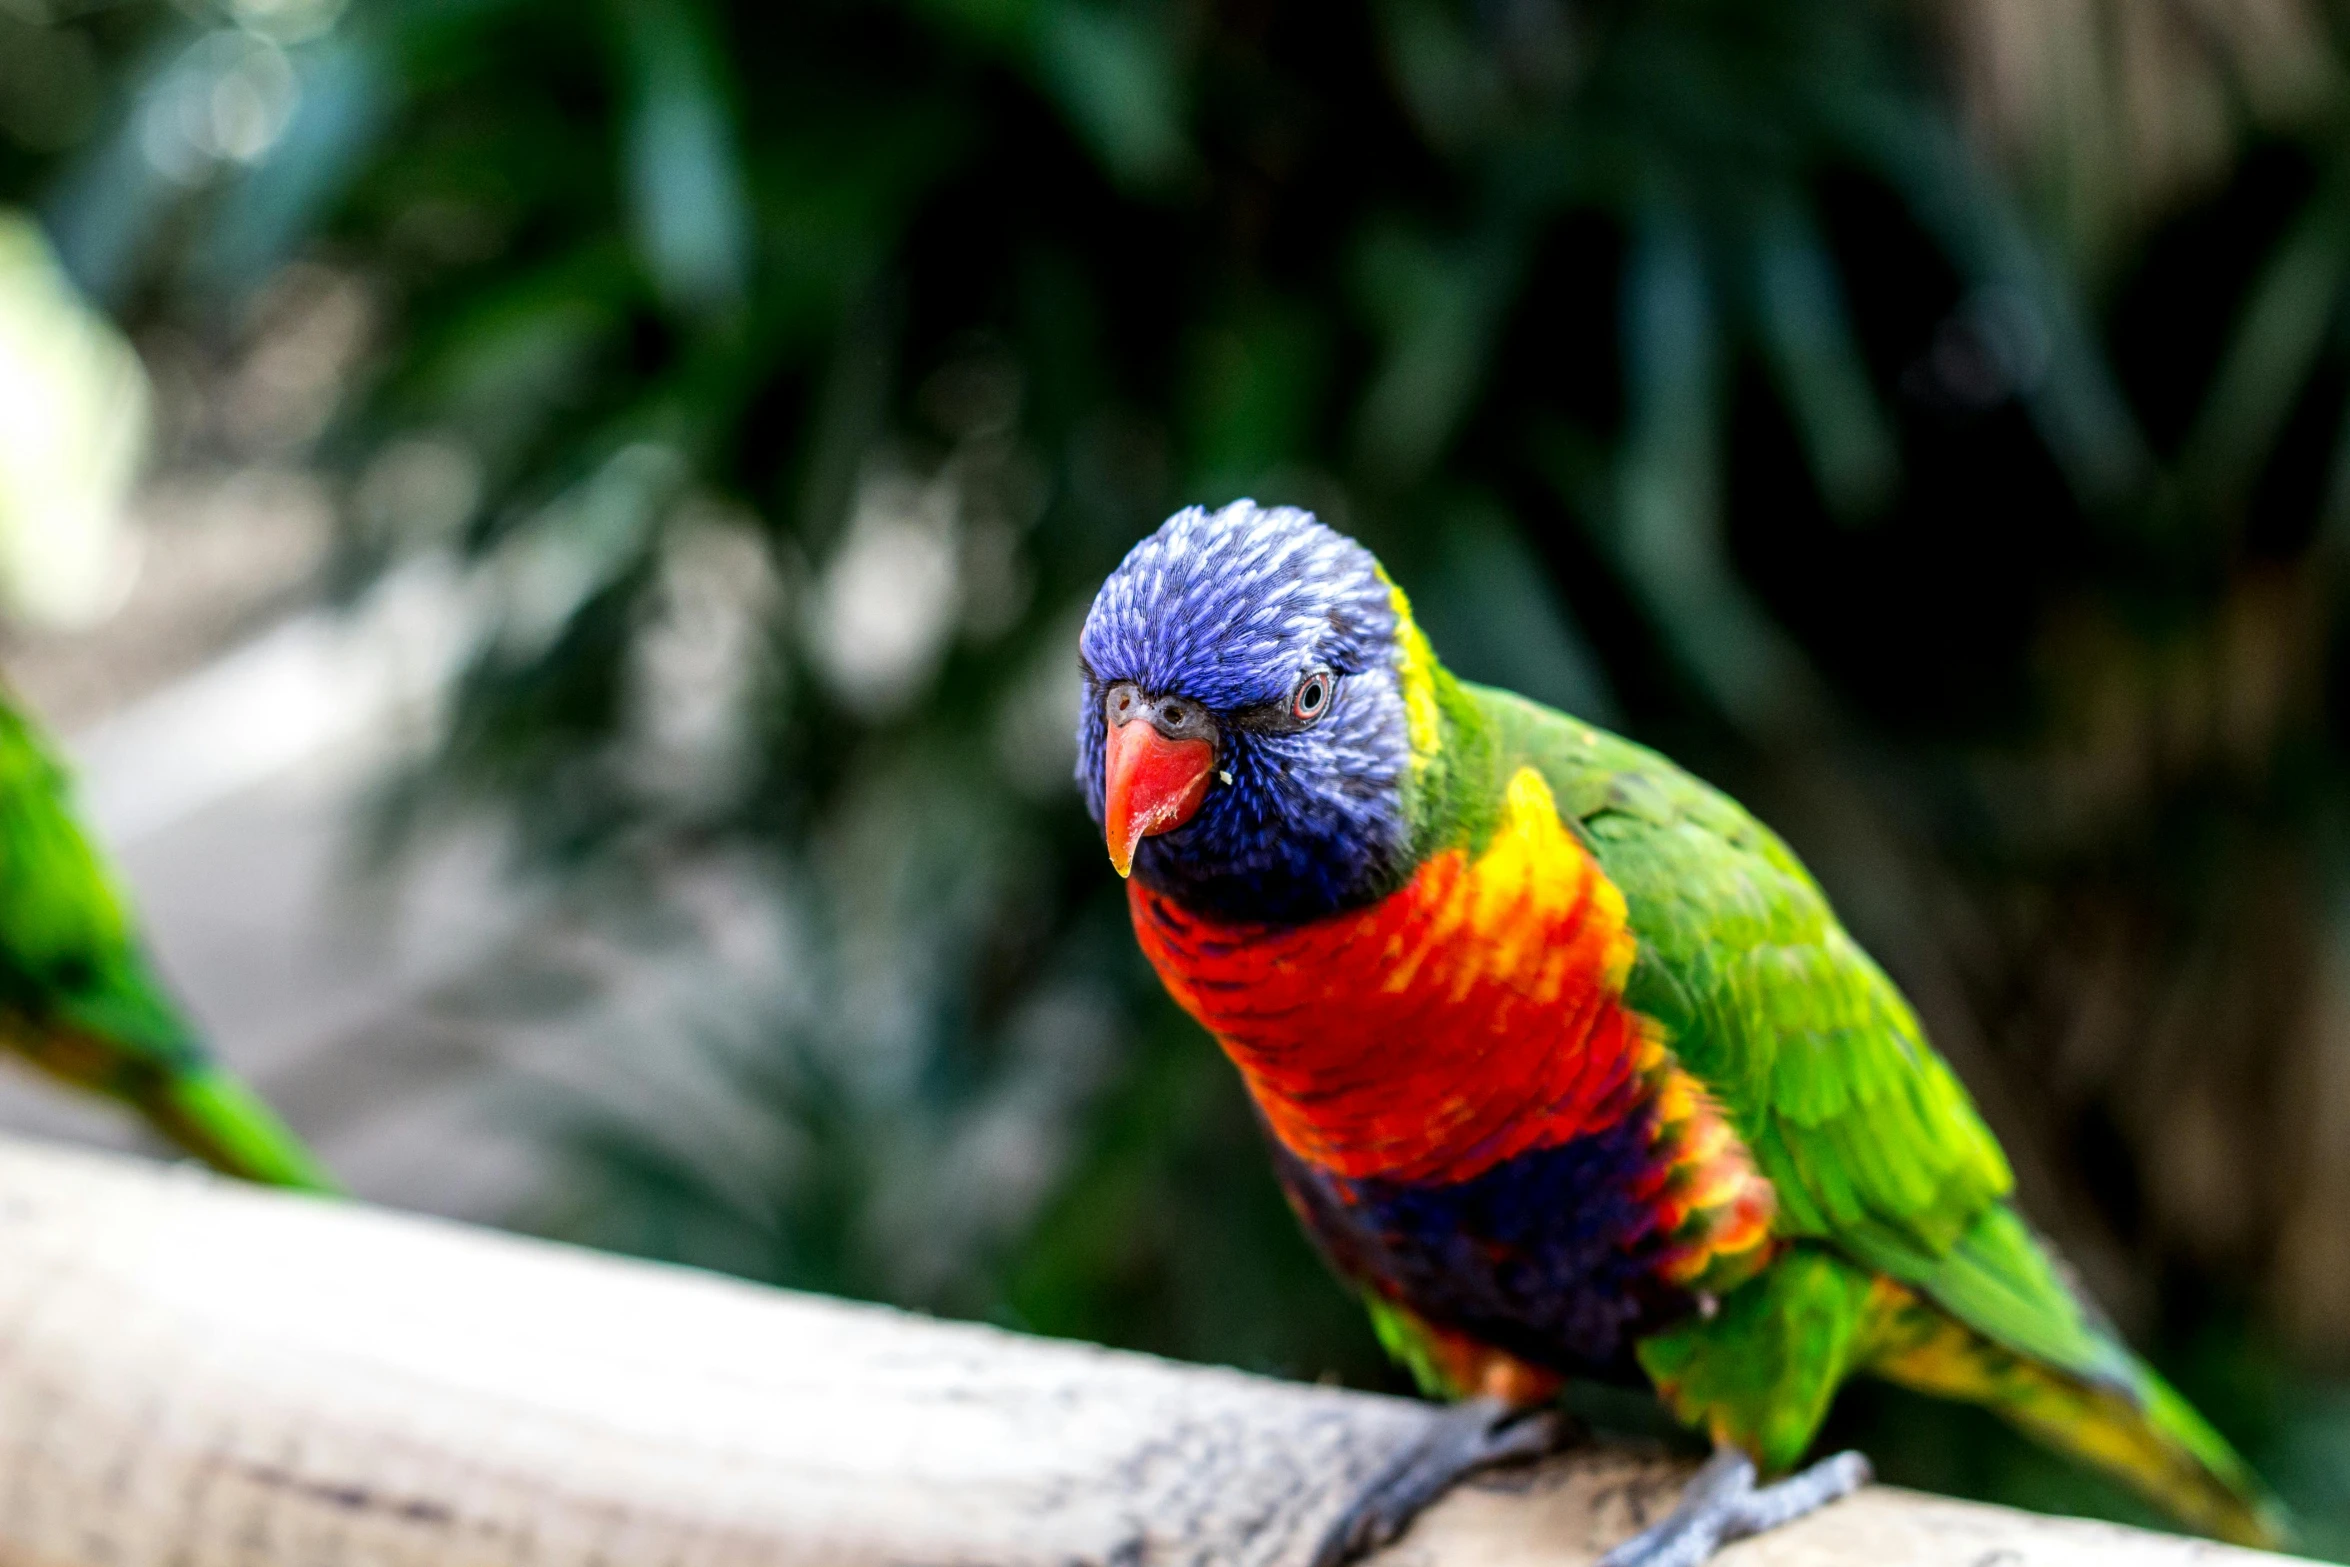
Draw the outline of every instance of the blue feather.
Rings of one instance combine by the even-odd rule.
[[[1604,1129],[1515,1156],[1466,1181],[1439,1184],[1344,1178],[1318,1169],[1269,1137],[1285,1187],[1310,1230],[1343,1277],[1378,1280],[1423,1316],[1528,1361],[1573,1375],[1633,1377],[1632,1344],[1690,1311],[1695,1297],[1658,1276],[1668,1241],[1654,1205],[1634,1195],[1655,1163],[1652,1116],[1645,1108]]]
[[[1127,680],[1155,696],[1183,695],[1219,719],[1218,776],[1198,813],[1181,828],[1140,844],[1133,872],[1145,884],[1212,918],[1290,924],[1373,901],[1398,887],[1408,867],[1409,829],[1401,793],[1411,754],[1395,664],[1396,614],[1391,590],[1368,551],[1294,508],[1264,508],[1243,499],[1212,513],[1196,506],[1177,513],[1133,549],[1097,594],[1080,641],[1088,687],[1078,733],[1078,778],[1095,821],[1103,820],[1104,691]],[[1261,732],[1240,722],[1249,711],[1287,702],[1302,676],[1319,667],[1339,677],[1328,708],[1312,726],[1288,733]]]

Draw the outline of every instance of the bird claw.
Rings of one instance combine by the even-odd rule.
[[[1570,1444],[1579,1435],[1568,1417],[1551,1409],[1524,1411],[1489,1397],[1453,1405],[1435,1416],[1426,1432],[1369,1482],[1326,1531],[1311,1561],[1311,1567],[1342,1567],[1398,1539],[1420,1512],[1469,1475],[1490,1467],[1542,1458]]]
[[[1728,1543],[1777,1528],[1863,1487],[1873,1476],[1868,1460],[1857,1452],[1838,1453],[1770,1486],[1757,1488],[1754,1463],[1735,1449],[1723,1448],[1697,1472],[1670,1516],[1611,1549],[1594,1567],[1698,1567]]]

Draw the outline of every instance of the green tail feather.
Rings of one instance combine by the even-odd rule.
[[[1929,1395],[1983,1404],[2038,1440],[2116,1478],[2191,1528],[2239,1544],[2276,1550],[2288,1542],[2292,1533],[2289,1515],[2238,1454],[2161,1376],[2110,1339],[2105,1346],[2121,1377],[2109,1382],[2074,1375],[2019,1353],[1966,1326],[1913,1295],[1887,1313],[1878,1352],[1866,1366],[1871,1373]]]
[[[140,1108],[161,1133],[221,1171],[259,1183],[324,1193],[336,1193],[342,1189],[265,1102],[235,1079],[217,1070],[205,1069],[192,1074],[175,1076],[138,1096]]]
[[[2290,1531],[2286,1513],[2240,1456],[2176,1391],[2125,1346],[2064,1273],[2052,1251],[2013,1208],[2001,1202],[1986,1209],[1954,1247],[1922,1268],[1893,1259],[1895,1275],[1918,1290],[1883,1304],[1869,1370],[1922,1391],[1982,1403],[2040,1440],[2114,1476],[2193,1528],[2243,1544],[2275,1548]]]
[[[1875,1273],[1816,1245],[1792,1245],[1757,1279],[1724,1296],[1711,1316],[1693,1316],[1637,1345],[1640,1362],[1678,1418],[1750,1453],[1769,1472],[1790,1470],[1810,1447],[1839,1383],[1862,1371],[1937,1397],[1981,1404],[2043,1443],[2118,1479],[2191,1528],[2244,1544],[2276,1548],[2291,1534],[2288,1516],[2230,1445],[2151,1369],[2129,1352],[2066,1288],[2020,1220],[2002,1209],[1987,1216],[1922,1285]]]

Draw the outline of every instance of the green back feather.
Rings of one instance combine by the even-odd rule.
[[[1486,802],[1459,821],[1483,820],[1512,770],[1530,764],[1546,778],[1565,818],[1623,893],[1639,948],[1627,1000],[1665,1027],[1679,1061],[1716,1096],[1778,1192],[1777,1232],[1798,1244],[1719,1312],[1642,1346],[1642,1359],[1679,1412],[1785,1466],[1809,1444],[1838,1380],[1859,1369],[1910,1380],[1963,1363],[1974,1369],[1937,1390],[1985,1402],[2040,1436],[2132,1481],[2191,1523],[2249,1541],[2273,1541],[2282,1516],[2239,1457],[2085,1305],[2008,1201],[2014,1178],[1997,1142],[1893,983],[1841,927],[1816,883],[1784,843],[1734,802],[1651,751],[1512,695],[1456,682],[1438,668],[1433,679],[1446,720],[1445,792]],[[1965,1350],[1895,1356],[1885,1314],[1895,1308],[1952,1326]]]
[[[1837,922],[1821,890],[1785,845],[1732,801],[1653,753],[1506,693],[1470,688],[1504,755],[1541,770],[1570,821],[1625,896],[1639,951],[1627,999],[1666,1027],[1679,1060],[1718,1097],[1779,1192],[1781,1233],[1830,1240],[1859,1261],[1908,1282],[1924,1284],[1988,1205],[2013,1188],[2007,1161],[1960,1083],[1928,1045],[1906,1000]]]

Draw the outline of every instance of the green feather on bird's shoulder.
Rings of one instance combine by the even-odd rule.
[[[24,714],[0,700],[0,1042],[56,1077],[131,1104],[168,1140],[227,1173],[270,1184],[331,1192],[336,1184],[267,1105],[215,1065],[198,1035],[170,997],[142,947],[126,898],[71,812],[68,775]]]
[[[1622,894],[1638,949],[1626,1000],[1662,1026],[1676,1058],[1720,1103],[1778,1196],[1774,1228],[1787,1247],[1762,1275],[1722,1298],[1718,1309],[1643,1342],[1639,1358],[1677,1414],[1781,1469],[1796,1463],[1816,1432],[1837,1383],[1856,1370],[1989,1407],[2038,1437],[2116,1475],[2193,1525],[2242,1543],[2276,1545],[2286,1536],[2285,1514],[2227,1442],[2111,1331],[2012,1206],[2010,1165],[1962,1084],[1929,1045],[1908,1001],[1837,921],[1822,891],[1787,846],[1736,803],[1651,751],[1504,692],[1465,686],[1493,787],[1516,766],[1532,765],[1549,785],[1564,819]]]

